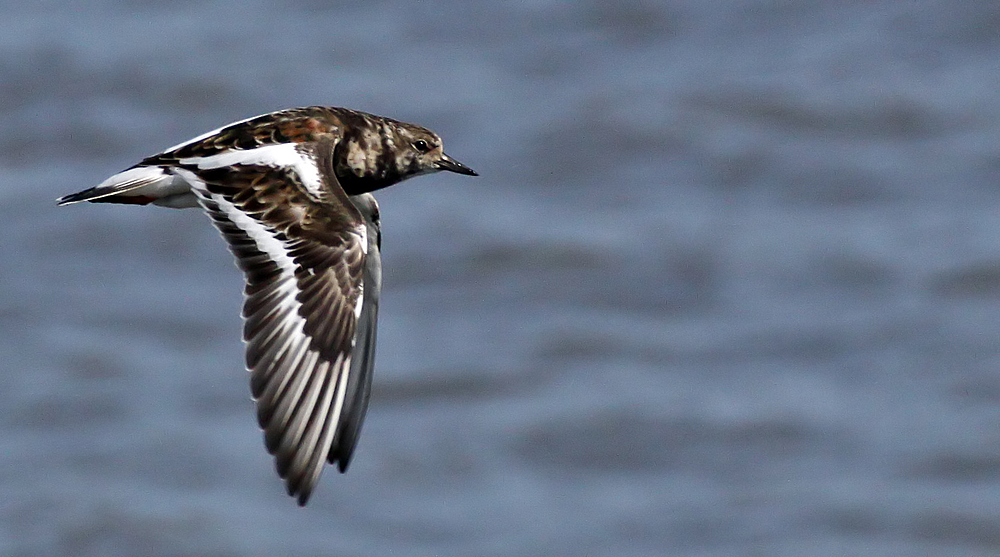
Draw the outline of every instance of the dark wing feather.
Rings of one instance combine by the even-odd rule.
[[[339,461],[338,468],[342,473],[347,470],[368,407],[373,371],[377,329],[377,320],[381,286],[380,223],[377,203],[371,194],[362,194],[350,198],[365,219],[367,225],[368,247],[363,277],[365,294],[357,328],[356,343],[347,384],[346,404],[353,410],[344,413],[338,436],[338,443],[330,451],[328,459],[331,464]]]
[[[201,203],[229,245],[246,277],[244,339],[247,344],[247,365],[251,372],[251,389],[258,406],[258,421],[264,430],[266,447],[276,458],[278,473],[286,480],[288,492],[305,505],[327,459],[340,461],[343,470],[356,442],[356,430],[366,409],[370,367],[359,368],[356,360],[371,361],[375,331],[361,330],[362,346],[360,358],[355,357],[359,318],[366,315],[364,309],[369,293],[367,266],[368,222],[337,184],[331,165],[334,140],[272,146],[246,151],[245,164],[233,160],[231,156],[182,159],[176,170],[192,183]],[[309,171],[318,171],[319,184],[310,183]],[[365,397],[358,397],[358,384],[364,385]],[[379,286],[372,285],[373,296]]]
[[[196,157],[206,157],[230,151],[249,150],[268,145],[316,142],[326,137],[342,138],[346,129],[353,125],[363,124],[379,118],[368,114],[336,107],[311,106],[283,110],[257,116],[232,123],[169,148],[161,153],[146,158],[135,166],[147,166],[174,165],[178,160]]]

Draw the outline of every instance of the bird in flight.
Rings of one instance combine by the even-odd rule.
[[[381,276],[379,208],[372,192],[414,176],[445,170],[474,177],[477,173],[444,153],[440,137],[426,128],[350,109],[316,106],[283,110],[229,124],[146,158],[94,187],[59,199],[59,206],[80,202],[156,205],[173,208],[202,207],[226,241],[246,279],[243,311],[246,364],[267,451],[275,456],[278,475],[285,480],[288,493],[305,506],[327,461],[346,472],[368,405],[373,370]]]

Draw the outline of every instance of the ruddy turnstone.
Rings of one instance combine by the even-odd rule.
[[[443,153],[440,136],[422,127],[344,108],[308,107],[273,112],[224,126],[147,158],[90,189],[58,199],[59,206],[82,201],[203,208],[227,242],[246,278],[243,335],[252,391],[267,450],[275,456],[278,474],[286,481],[287,492],[305,506],[327,460],[346,472],[368,404],[374,358],[381,275],[379,209],[372,192],[417,175],[445,170],[473,176],[478,173]]]

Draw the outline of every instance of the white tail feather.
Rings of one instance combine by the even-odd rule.
[[[97,186],[81,192],[65,196],[57,202],[62,205],[86,201],[95,201],[109,196],[120,195],[128,197],[147,197],[156,200],[190,193],[190,185],[180,177],[160,167],[148,167],[142,166],[126,170],[112,176]]]

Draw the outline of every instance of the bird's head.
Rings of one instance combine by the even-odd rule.
[[[340,161],[337,167],[337,176],[345,190],[350,195],[377,190],[412,177],[444,170],[472,176],[478,175],[475,171],[444,153],[441,138],[435,133],[423,127],[380,117],[366,115],[369,119],[362,125],[353,126],[351,134],[347,135],[338,147]]]
[[[418,175],[436,172],[444,170],[466,175],[474,176],[478,175],[475,171],[444,153],[441,138],[435,133],[425,128],[414,125],[401,123],[395,127],[396,158],[394,162],[395,169],[403,179]]]

